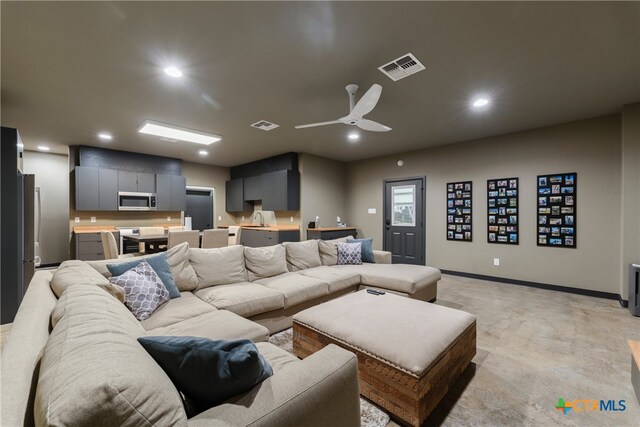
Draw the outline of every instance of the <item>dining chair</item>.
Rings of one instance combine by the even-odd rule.
[[[190,248],[199,248],[199,230],[194,230],[192,231],[170,231],[168,234],[168,240],[167,245],[168,249],[169,249],[184,242],[188,243]]]
[[[229,246],[238,245],[240,245],[240,239],[241,227],[239,226],[229,226],[228,231],[229,235],[228,238]]]
[[[114,236],[111,232],[107,231],[101,231],[100,233],[102,244],[105,260],[129,258],[141,255],[140,253],[130,254],[126,254],[118,255],[118,246],[116,240]]]
[[[203,231],[202,242],[202,248],[217,248],[224,247],[228,246],[229,242],[229,230],[225,229],[208,229]]]
[[[153,226],[149,227],[139,227],[139,236],[157,235],[161,235],[165,233],[164,227],[160,226]],[[147,248],[151,252],[156,252],[160,250],[162,246],[163,250],[165,245],[159,245],[156,243],[141,243],[139,251],[147,253]]]

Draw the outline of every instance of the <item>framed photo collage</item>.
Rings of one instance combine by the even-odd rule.
[[[487,180],[488,229],[487,237],[488,243],[513,244],[517,245],[519,242],[519,213],[518,194],[519,178],[506,178],[502,179]]]
[[[447,240],[466,241],[472,241],[472,181],[461,182],[447,183]]]
[[[537,189],[536,193],[537,203],[536,221],[537,231],[537,245],[564,248],[576,248],[577,236],[576,229],[577,207],[577,172],[537,176]],[[500,244],[519,245],[520,241],[520,207],[519,196],[520,186],[518,177],[487,180],[487,243]],[[461,181],[447,183],[447,240],[472,242],[472,181]]]
[[[570,248],[576,248],[576,196],[577,176],[576,172],[552,175],[540,175],[537,179],[537,227],[537,245]]]

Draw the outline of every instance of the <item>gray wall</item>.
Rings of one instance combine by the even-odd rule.
[[[341,216],[342,221],[349,221],[346,210],[345,163],[309,154],[299,154],[299,168],[301,176],[301,224],[302,238],[305,239],[307,226],[310,221],[315,221],[315,217],[319,215],[321,227],[336,227],[336,216]]]
[[[628,267],[630,263],[640,263],[640,103],[624,106],[622,120],[622,135],[621,160],[622,164],[621,179],[621,258],[622,280],[619,293],[627,300],[628,296],[628,288],[629,272]]]
[[[69,258],[69,187],[68,156],[64,155],[29,151],[24,151],[24,174],[35,174],[35,185],[41,188],[42,220],[40,247],[36,249],[36,254],[40,256],[42,264],[48,264],[59,263]]]
[[[438,147],[351,163],[346,170],[348,187],[347,210],[348,218],[366,236],[373,237],[376,249],[382,246],[383,179],[426,175],[426,264],[444,269],[616,293],[620,291],[620,208],[621,118],[619,114],[576,122]],[[565,172],[578,172],[577,201],[577,249],[536,247],[536,175]],[[520,176],[520,245],[487,244],[486,179]],[[446,182],[473,180],[473,243],[446,241]],[[493,267],[493,258],[500,258],[500,267]],[[367,208],[377,208],[377,213],[373,215],[367,213]],[[404,159],[404,167],[396,166],[399,159]]]

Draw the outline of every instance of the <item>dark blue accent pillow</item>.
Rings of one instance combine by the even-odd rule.
[[[347,240],[347,243],[354,243],[361,242],[361,254],[362,262],[375,263],[375,260],[372,247],[372,238],[354,239],[351,238]]]
[[[146,336],[137,338],[139,342],[166,373],[178,390],[184,394],[188,402],[195,403],[203,409],[217,405],[233,396],[250,389],[273,374],[272,368],[259,352],[255,344],[247,339],[214,341],[207,338],[183,336]]]
[[[146,261],[153,269],[160,278],[169,293],[170,298],[177,298],[181,296],[173,278],[166,253],[163,253],[147,258],[135,258],[131,261],[115,264],[107,264],[107,267],[113,276],[118,276],[135,267],[143,261]]]

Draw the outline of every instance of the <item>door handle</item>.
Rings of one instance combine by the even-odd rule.
[[[386,219],[385,222],[385,223],[388,227],[390,224],[390,219]]]

